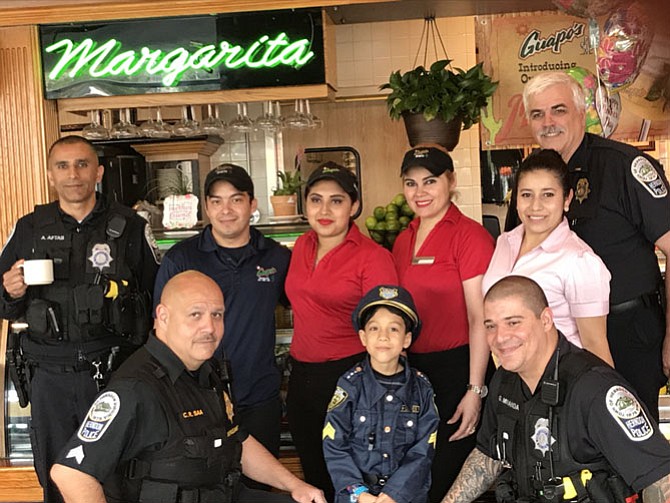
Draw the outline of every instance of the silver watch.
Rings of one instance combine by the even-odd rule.
[[[488,387],[485,385],[480,385],[482,386],[476,385],[468,384],[466,388],[469,391],[471,391],[478,395],[482,398],[486,397],[488,393]]]

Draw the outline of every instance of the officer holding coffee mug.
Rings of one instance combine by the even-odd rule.
[[[131,210],[117,203],[109,203],[95,189],[102,179],[104,168],[99,162],[94,146],[87,140],[78,136],[67,136],[55,142],[49,150],[47,175],[50,185],[58,195],[58,201],[38,207],[18,221],[0,256],[2,283],[0,290],[0,317],[12,320],[23,318],[29,325],[27,334],[21,334],[19,342],[21,358],[27,364],[12,374],[20,377],[18,385],[27,385],[31,404],[31,440],[36,471],[44,492],[44,502],[50,503],[63,501],[48,475],[54,459],[84,418],[89,406],[111,372],[123,359],[144,342],[152,323],[150,296],[158,266],[158,256],[148,223]]]

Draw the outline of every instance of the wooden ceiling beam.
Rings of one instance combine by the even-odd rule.
[[[5,0],[0,2],[0,26],[12,26],[42,24],[54,24],[68,22],[80,22],[158,17],[216,14],[223,13],[261,11],[295,8],[322,7],[370,3],[377,3],[388,0],[220,0],[153,0],[149,2],[145,0],[45,0],[29,1]]]

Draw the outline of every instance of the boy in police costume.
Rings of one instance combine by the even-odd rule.
[[[426,501],[430,482],[430,469],[435,447],[439,420],[432,387],[424,375],[408,366],[406,358],[400,354],[419,336],[421,325],[411,294],[401,287],[381,285],[372,289],[362,298],[352,316],[353,323],[368,354],[367,358],[341,377],[328,408],[323,433],[323,446],[326,463],[336,491],[336,503],[405,503]]]

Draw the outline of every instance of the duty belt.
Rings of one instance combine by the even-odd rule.
[[[647,293],[626,301],[611,305],[610,306],[610,314],[618,314],[622,313],[645,306],[650,306],[656,304],[660,304],[659,292],[650,292],[652,293]]]

